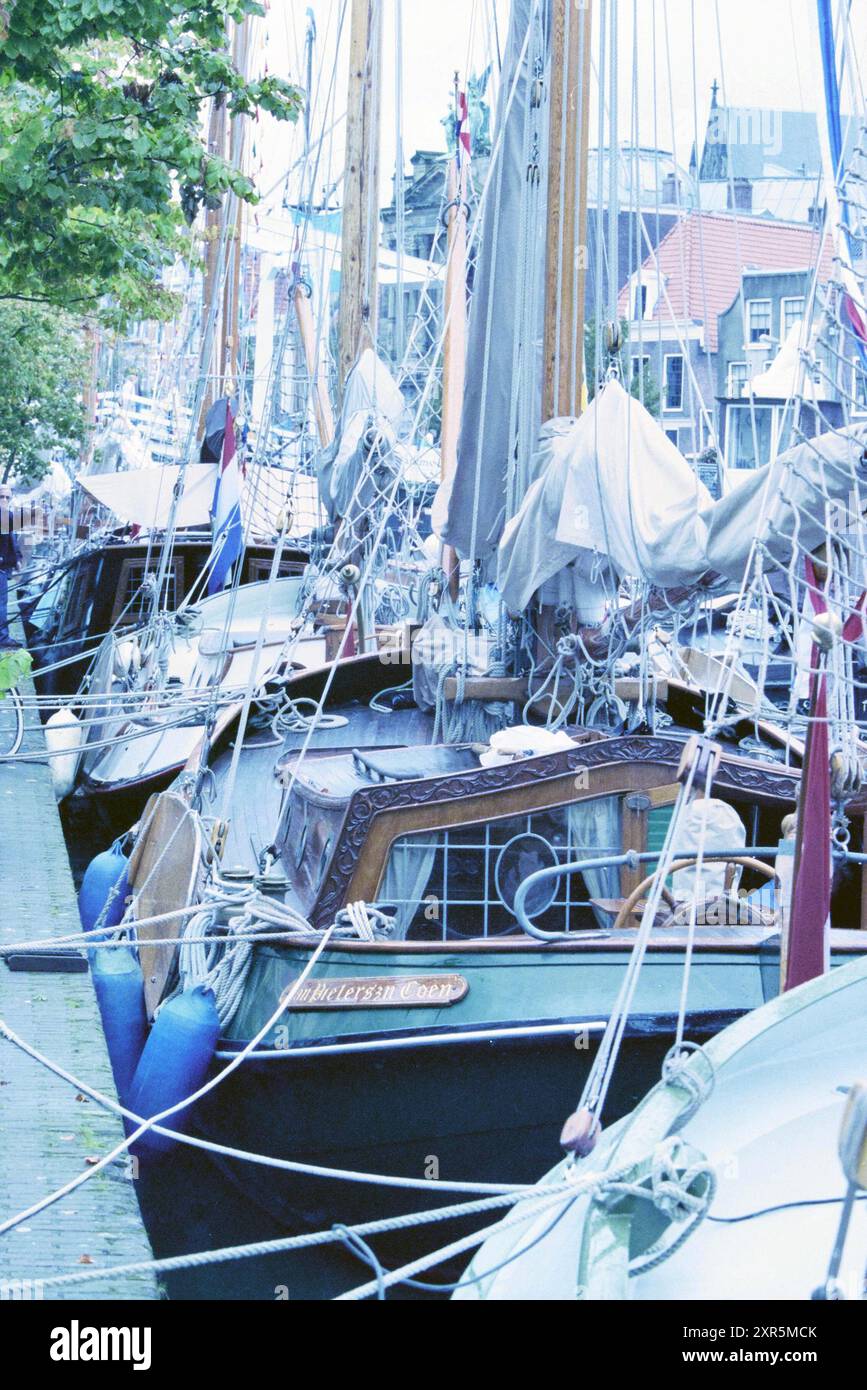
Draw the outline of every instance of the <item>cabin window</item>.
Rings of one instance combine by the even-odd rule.
[[[253,558],[249,560],[248,582],[266,581],[270,579],[271,563],[270,558]],[[296,560],[285,559],[280,562],[278,573],[278,577],[282,577],[302,574],[305,566]]]
[[[771,334],[771,299],[755,299],[747,302],[747,342],[752,344]]]
[[[146,558],[124,560],[121,566],[115,600],[111,618],[112,623],[122,620],[126,624],[143,622],[147,616],[149,593],[142,588],[148,566]],[[182,588],[183,559],[175,557],[166,574],[163,606],[171,611],[176,609]],[[156,579],[156,571],[152,562],[150,568]]]
[[[419,940],[467,940],[520,933],[513,909],[517,887],[532,872],[579,858],[620,853],[621,833],[620,797],[591,798],[567,806],[436,831],[421,831],[398,838],[391,847],[377,899],[378,905],[395,914],[397,938]],[[593,927],[611,918],[590,899],[608,899],[619,895],[619,869],[606,866],[580,874],[564,876],[542,886],[528,905],[533,920],[548,930],[567,930]]]
[[[684,360],[682,354],[666,354],[664,358],[663,377],[663,394],[664,410],[672,412],[683,410],[683,386]]]
[[[95,587],[95,567],[85,562],[74,570],[70,583],[69,596],[66,602],[59,631],[61,635],[71,632],[79,635],[86,630]]]
[[[729,406],[726,418],[726,463],[728,467],[752,469],[767,463],[771,456],[775,426],[773,406],[745,405]]]

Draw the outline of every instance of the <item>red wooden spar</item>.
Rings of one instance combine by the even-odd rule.
[[[831,795],[829,741],[827,714],[827,677],[824,654],[815,642],[811,649],[810,716],[806,740],[795,850],[794,884],[789,919],[789,938],[783,989],[788,990],[825,972],[828,958],[828,930],[831,895]],[[827,602],[818,585],[812,560],[808,556],[804,565],[812,603],[817,615],[827,613]],[[851,642],[861,634],[866,590],[842,628],[841,639]]]

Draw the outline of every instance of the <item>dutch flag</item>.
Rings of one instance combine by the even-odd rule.
[[[234,424],[230,403],[226,402],[226,421],[221,460],[212,507],[213,542],[211,556],[212,568],[208,582],[208,594],[214,594],[222,588],[233,565],[240,555],[243,547],[243,539],[240,500],[240,475],[237,457]]]

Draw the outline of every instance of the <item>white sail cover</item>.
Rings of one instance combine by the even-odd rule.
[[[397,429],[406,413],[406,402],[397,384],[385,365],[369,347],[363,351],[347,378],[335,439],[317,456],[316,467],[321,495],[330,519],[345,518],[353,506],[358,507],[359,500],[355,495],[364,472],[369,442],[376,441],[379,453],[389,453],[395,442]]]
[[[583,621],[594,621],[599,615],[586,611],[593,594],[604,593],[604,585],[627,575],[642,577],[661,587],[695,583],[708,568],[704,514],[713,500],[692,469],[644,407],[614,380],[607,382],[579,419],[557,419],[543,426],[534,463],[536,477],[515,517],[507,524],[499,547],[497,585],[508,609],[521,612],[540,588],[559,576],[559,598],[565,599],[564,579]]]
[[[242,481],[241,509],[246,535],[270,538],[276,534],[283,513],[289,505],[293,513],[289,535],[304,534],[324,521],[315,479],[288,469],[264,466],[249,470]],[[144,530],[162,530],[168,525],[174,488],[181,472],[178,465],[166,465],[161,467],[100,474],[79,474],[76,480],[84,493],[112,513],[119,523],[138,526]],[[189,463],[183,473],[183,488],[175,519],[176,526],[181,530],[209,526],[218,467],[215,463]]]
[[[754,539],[758,539],[773,558],[786,568],[792,556],[792,537],[797,535],[799,546],[810,551],[826,540],[826,526],[830,521],[831,529],[842,529],[845,515],[857,506],[867,506],[867,424],[840,431],[830,431],[803,442],[779,455],[775,461],[745,475],[742,483],[708,509],[704,519],[707,524],[707,567],[739,585],[750,557]],[[842,504],[834,520],[826,516],[827,502]],[[855,497],[856,483],[860,497]]]

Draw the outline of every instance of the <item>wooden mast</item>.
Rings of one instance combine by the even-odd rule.
[[[584,332],[587,250],[587,201],[592,0],[578,6],[571,0],[554,0],[551,60],[551,90],[549,114],[549,132],[543,398],[543,421],[559,415],[580,415],[584,382]]]
[[[457,449],[465,382],[467,339],[467,306],[466,297],[467,263],[467,166],[458,140],[454,158],[449,164],[447,191],[447,269],[444,296],[445,329],[443,347],[441,431],[441,478],[444,482],[452,476],[457,462]],[[453,598],[457,598],[459,581],[459,562],[453,547],[446,545],[443,550],[443,568],[448,578],[449,590]],[[454,86],[455,118],[458,110],[458,76],[456,72]]]
[[[306,288],[301,280],[297,278],[293,295],[293,302],[308,376],[311,384],[312,398],[320,446],[325,447],[333,441],[335,430],[333,411],[327,387],[317,356],[317,338],[312,309]]]
[[[342,391],[347,376],[355,362],[365,337],[375,337],[377,313],[377,291],[376,278],[379,236],[378,189],[379,101],[378,95],[382,29],[380,7],[376,0],[352,0],[345,164],[343,198],[338,363],[339,386]]]
[[[207,209],[205,216],[205,265],[203,281],[202,326],[203,340],[206,335],[212,305],[219,290],[217,282],[225,207],[222,201],[220,207]],[[216,344],[222,342],[220,326],[215,325],[210,354],[201,366],[206,378],[199,422],[199,435],[203,434],[207,413],[218,394],[218,377],[223,363]],[[208,139],[208,153],[223,158],[226,150],[227,115],[225,97],[220,94],[213,98],[209,120]]]
[[[238,197],[234,228],[229,233],[227,256],[227,272],[225,280],[222,322],[221,354],[219,365],[220,379],[216,384],[218,389],[228,394],[238,389],[240,322],[240,299],[241,259],[245,203]],[[244,119],[236,115],[231,121],[229,131],[229,159],[234,167],[242,173],[245,160],[246,130]],[[249,21],[235,25],[233,39],[233,62],[239,73],[246,78],[248,74],[250,41]]]

